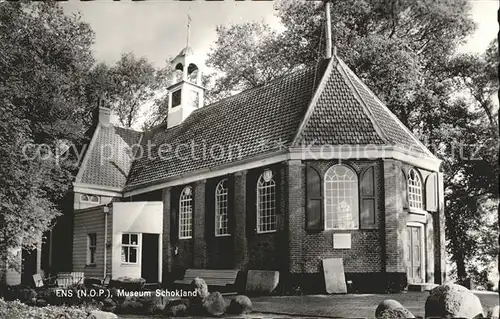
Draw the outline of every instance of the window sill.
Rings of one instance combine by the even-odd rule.
[[[84,268],[95,268],[98,266],[94,263],[92,264],[86,264]]]
[[[215,237],[229,237],[232,235],[230,234],[215,234]]]
[[[338,228],[326,229],[325,227],[324,232],[328,232],[345,231],[354,231],[363,230],[360,228]]]
[[[177,239],[182,240],[187,240],[192,239],[192,236],[188,237],[180,237]]]
[[[138,263],[131,263],[121,262],[121,266],[137,266],[140,264]]]
[[[257,231],[254,233],[259,234],[266,234],[275,233],[278,231],[276,230],[273,230],[269,231]]]
[[[409,208],[408,211],[409,213],[422,215],[426,215],[427,211],[426,211],[422,209],[413,208]]]

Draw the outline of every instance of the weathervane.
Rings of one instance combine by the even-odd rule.
[[[187,32],[186,43],[186,47],[189,47],[190,36],[190,32],[191,20],[192,22],[191,18],[191,14],[190,11],[187,15]]]

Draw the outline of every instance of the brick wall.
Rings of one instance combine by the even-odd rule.
[[[246,213],[246,226],[248,253],[248,269],[286,270],[288,245],[286,233],[284,228],[285,222],[285,213],[282,209],[285,189],[281,186],[283,163],[271,166],[252,170],[247,173],[246,184],[247,191],[246,194],[247,198]],[[278,223],[278,228],[277,232],[271,233],[256,233],[256,187],[258,178],[266,168],[271,169],[275,174],[277,198],[276,199]]]
[[[194,204],[193,211],[193,236],[192,236],[194,248],[194,268],[207,268],[207,247],[205,235],[205,217],[206,213],[205,204],[205,188],[206,180],[202,180],[194,183],[193,192],[194,190],[193,203]]]
[[[291,249],[294,253],[291,257],[290,269],[292,273],[314,273],[321,272],[321,260],[327,258],[343,258],[345,272],[356,273],[363,273],[380,272],[382,268],[382,255],[380,231],[383,226],[381,219],[383,215],[383,208],[381,204],[382,190],[380,182],[376,182],[377,210],[378,229],[340,230],[330,230],[319,232],[306,232],[305,227],[306,214],[305,216],[306,180],[305,165],[311,165],[323,176],[327,169],[339,161],[309,161],[302,165],[290,165],[288,175],[290,179],[289,187],[292,192],[289,197],[289,211],[293,212],[290,216],[290,237]],[[375,164],[375,181],[381,181],[381,166],[379,162],[373,161],[343,161],[359,174],[368,166]],[[333,249],[333,237],[333,233],[351,233],[351,249]]]

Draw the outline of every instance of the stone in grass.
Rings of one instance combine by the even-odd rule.
[[[164,311],[163,313],[168,316],[178,317],[181,316],[186,316],[188,312],[188,310],[190,306],[190,301],[187,299],[176,299],[178,300],[173,300],[164,307]]]
[[[44,307],[48,305],[48,302],[46,300],[42,299],[36,299],[36,306],[40,307]]]
[[[500,308],[499,306],[495,306],[495,307],[489,309],[487,315],[488,318],[493,319],[499,319],[500,316],[499,315]]]
[[[109,312],[115,312],[117,305],[115,301],[112,300],[114,299],[108,298],[107,298],[103,300],[103,305],[101,309],[102,311]]]
[[[478,297],[465,287],[457,284],[448,283],[436,287],[431,290],[425,304],[425,318],[468,318],[483,317],[483,309],[480,301]]]
[[[376,309],[375,313],[375,317],[379,318],[380,313],[387,309],[404,308],[399,302],[393,299],[386,299],[379,303],[379,304]]]
[[[213,292],[204,299],[202,305],[204,313],[209,315],[212,316],[222,316],[225,312],[227,308],[227,302],[222,296],[220,292]]]
[[[138,298],[131,298],[123,301],[116,310],[118,312],[124,314],[141,314],[143,311],[143,304],[136,299]]]
[[[191,283],[190,287],[192,292],[194,292],[192,299],[191,297],[191,302],[195,304],[201,304],[204,299],[209,295],[208,286],[204,280],[202,278],[196,277]]]
[[[375,318],[380,319],[398,319],[411,318],[415,318],[415,316],[407,309],[403,307],[399,307],[397,308],[392,308],[386,309],[380,312],[378,316]]]
[[[239,315],[249,313],[252,311],[252,303],[250,299],[246,296],[242,295],[238,295],[230,301],[229,307],[227,308],[227,312],[231,314]]]
[[[88,317],[88,318],[93,319],[117,319],[118,317],[117,315],[113,313],[96,310],[95,310],[91,312],[90,313]]]

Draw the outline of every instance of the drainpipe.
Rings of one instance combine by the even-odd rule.
[[[107,248],[108,242],[107,238],[108,222],[109,207],[107,206],[104,207],[105,218],[105,222],[104,239],[104,263],[103,261],[104,269],[104,273],[103,278],[105,278],[107,274]]]

